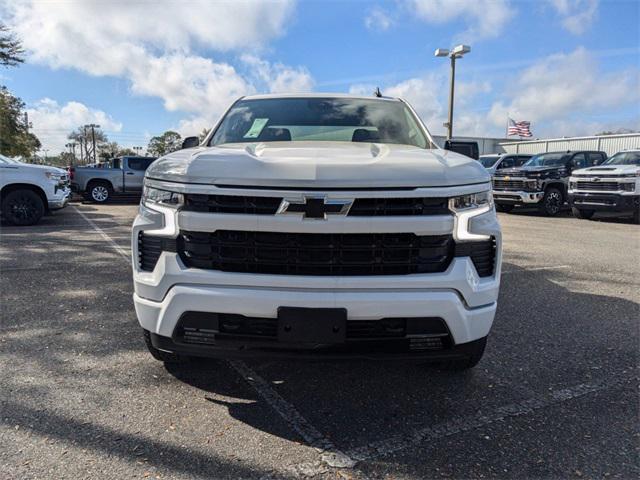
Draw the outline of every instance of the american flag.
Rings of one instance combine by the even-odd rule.
[[[532,137],[532,134],[530,130],[530,121],[521,121],[517,122],[510,118],[508,118],[508,127],[507,134],[508,136],[517,135],[523,137]]]

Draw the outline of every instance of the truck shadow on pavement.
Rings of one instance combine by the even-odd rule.
[[[455,374],[439,371],[437,367],[375,362],[245,362],[283,398],[294,406],[301,415],[341,449],[348,450],[401,433],[409,433],[421,428],[475,415],[486,415],[498,407],[533,399],[550,392],[619,376],[635,381],[634,370],[639,358],[637,320],[640,316],[640,304],[623,298],[582,293],[580,283],[593,279],[567,270],[530,271],[507,262],[503,268],[510,272],[503,280],[499,309],[484,359],[473,371]],[[510,454],[503,458],[493,456],[493,462],[502,463],[513,474],[568,475],[573,467],[587,474],[600,475],[598,461],[586,466],[579,460],[580,452],[599,451],[613,463],[620,451],[616,445],[601,445],[612,438],[603,435],[598,442],[595,438],[606,423],[602,405],[594,403],[588,407],[593,422],[573,427],[578,431],[567,435],[580,435],[580,445],[567,438],[575,451],[563,454],[578,459],[540,466],[538,459],[526,456],[526,447],[516,442],[499,447]],[[197,365],[167,366],[167,371],[178,379],[204,392],[212,403],[227,406],[229,415],[258,429],[272,433],[272,428],[256,415],[257,407],[265,400],[258,396],[256,404],[214,399],[216,395],[228,396],[227,386],[216,383],[210,372],[221,367],[220,361],[206,361]],[[431,458],[423,461],[450,473],[461,476],[504,473],[497,465],[486,464],[473,471],[460,471],[448,464],[444,458]],[[551,438],[541,449],[554,457],[555,442]],[[615,441],[633,449],[633,440],[630,436]],[[630,417],[634,410],[634,396],[627,398]],[[404,470],[401,464],[395,464],[395,474]],[[519,457],[515,465],[513,455]]]

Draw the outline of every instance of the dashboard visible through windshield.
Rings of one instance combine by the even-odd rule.
[[[399,101],[350,98],[302,98],[247,99],[236,102],[226,115],[209,142],[210,146],[232,143],[260,142],[319,141],[361,142],[412,145],[421,148],[433,148],[413,113],[404,103]]]

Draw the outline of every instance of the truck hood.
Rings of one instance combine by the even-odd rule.
[[[181,150],[156,160],[145,173],[148,178],[173,182],[240,186],[320,188],[375,188],[449,186],[489,182],[491,177],[478,162],[460,154],[443,150],[429,150],[403,145],[339,142],[299,142],[244,143]]]
[[[26,171],[36,171],[40,170],[44,172],[44,171],[55,172],[59,174],[67,174],[67,171],[61,168],[52,166],[44,165],[30,164],[19,162],[21,163],[9,164],[8,167],[15,168]]]
[[[598,176],[607,176],[632,175],[640,173],[640,165],[602,165],[576,170],[571,175]]]

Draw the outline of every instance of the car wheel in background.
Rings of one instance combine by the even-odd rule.
[[[112,194],[112,189],[110,185],[104,182],[96,182],[89,185],[88,191],[88,199],[97,203],[103,203],[107,202],[110,198]]]
[[[4,219],[12,224],[22,226],[34,225],[39,221],[44,214],[45,210],[45,206],[43,201],[37,193],[31,190],[25,189],[10,191],[4,198],[2,202],[2,212]]]
[[[499,212],[509,213],[510,212],[514,209],[514,205],[506,204],[497,204],[496,202],[496,210]]]
[[[572,212],[575,217],[579,219],[591,219],[593,216],[595,212],[594,210],[582,209],[578,209],[574,207],[573,206],[572,211]]]
[[[553,187],[549,187],[545,192],[545,194],[542,200],[540,208],[542,213],[548,216],[553,216],[557,215],[560,211],[564,202],[563,193],[558,189]]]

